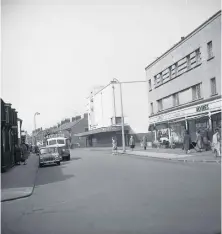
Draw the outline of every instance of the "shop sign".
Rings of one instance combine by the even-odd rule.
[[[197,106],[196,109],[197,112],[201,112],[204,111],[209,110],[209,108],[208,104],[204,104],[206,105]]]

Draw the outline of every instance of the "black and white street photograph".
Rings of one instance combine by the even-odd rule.
[[[221,0],[1,0],[1,155],[1,234],[221,234],[221,109],[222,105],[221,60]]]

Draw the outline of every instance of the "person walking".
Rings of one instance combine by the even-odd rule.
[[[172,150],[174,147],[174,139],[172,134],[171,133],[169,140],[169,145]]]
[[[187,129],[185,132],[183,144],[183,148],[186,154],[190,152],[190,148],[191,138]]]
[[[133,151],[133,150],[135,146],[135,141],[133,136],[131,136],[130,139],[129,144],[132,151]]]
[[[20,166],[21,162],[21,149],[16,143],[15,148],[15,152],[14,150],[15,154],[15,160],[16,164],[19,164]]]
[[[196,136],[196,144],[197,142],[196,146],[199,150],[199,152],[201,152],[203,147],[203,142],[202,137],[200,133],[200,130],[198,130],[196,134],[197,138]]]
[[[145,136],[143,136],[143,145],[145,151],[147,147],[147,137]]]
[[[21,145],[21,149],[22,163],[23,161],[25,166],[27,164],[26,161],[28,157],[28,151],[27,147],[25,143],[22,143]]]
[[[117,154],[117,142],[115,138],[113,136],[112,139],[112,153],[113,155]]]
[[[209,132],[209,128],[206,128],[203,135],[203,147],[205,151],[208,151],[210,148],[210,139]]]
[[[220,133],[218,128],[215,129],[215,134],[213,135],[212,144],[213,152],[215,155],[215,157],[221,156],[221,138]]]

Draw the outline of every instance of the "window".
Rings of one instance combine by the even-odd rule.
[[[173,105],[174,107],[179,105],[179,95],[180,94],[176,93],[174,94],[173,95]]]
[[[153,103],[150,103],[150,110],[151,116],[154,112],[153,111]]]
[[[192,98],[193,100],[197,100],[201,98],[201,84],[199,84],[192,87]]]
[[[170,65],[169,70],[169,79],[173,78],[172,77],[172,67]]]
[[[52,140],[48,142],[50,144],[48,145],[52,145],[56,144],[56,140]]]
[[[154,85],[156,88],[157,84],[157,76],[154,76]]]
[[[191,63],[190,56],[189,54],[186,58],[187,62],[187,69],[188,71],[191,67]]]
[[[197,49],[196,52],[196,64],[197,66],[200,62],[200,49]]]
[[[160,84],[164,83],[163,82],[163,75],[161,71],[160,76]]]
[[[175,69],[174,67],[175,73],[174,71],[175,77],[178,75],[178,65],[179,64],[175,63]]]
[[[213,57],[212,46],[212,41],[208,42],[207,44],[208,58],[209,59]]]
[[[209,81],[211,82],[211,95],[216,95],[217,91],[216,90],[216,80],[217,79],[213,78]]]
[[[158,103],[158,111],[162,111],[163,108],[162,99],[157,101]]]
[[[52,147],[48,148],[44,148],[40,149],[40,153],[43,154],[53,153],[57,153],[58,151],[59,150],[55,147]]]
[[[151,82],[151,78],[149,81],[149,91],[153,90],[152,89]]]
[[[58,139],[57,142],[57,144],[65,144],[64,140]]]

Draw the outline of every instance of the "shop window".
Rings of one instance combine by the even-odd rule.
[[[208,55],[208,59],[211,59],[213,56],[212,43],[212,41],[211,41],[207,43],[207,49]]]
[[[179,95],[180,94],[176,93],[174,94],[173,95],[173,105],[174,107],[179,105]]]
[[[158,111],[162,111],[163,110],[163,106],[162,99],[157,101],[158,103]]]
[[[216,85],[216,80],[217,79],[213,78],[210,80],[211,84],[211,95],[216,95],[217,94]]]
[[[197,100],[201,98],[201,84],[198,84],[192,87],[192,100]]]

